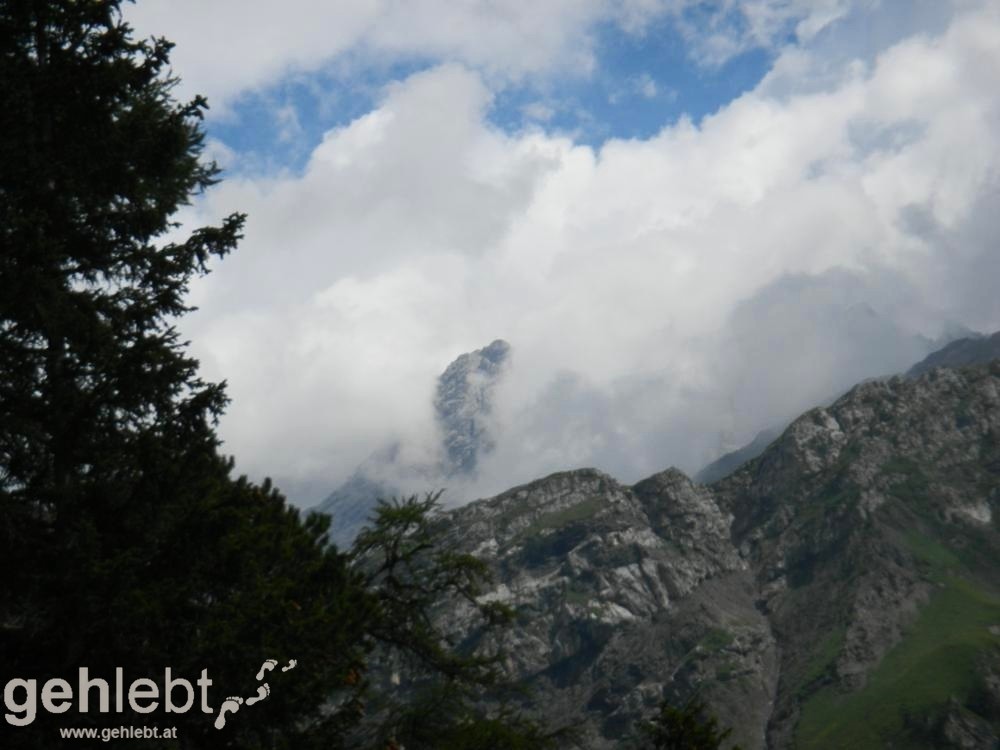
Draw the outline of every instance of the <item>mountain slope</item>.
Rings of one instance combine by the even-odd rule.
[[[755,572],[762,611],[766,612],[783,651],[778,694],[769,730],[771,746],[834,747],[879,747],[879,733],[907,736],[908,747],[944,746],[903,727],[903,708],[914,714],[943,710],[952,694],[970,702],[976,668],[988,671],[999,641],[988,628],[1000,623],[1000,536],[1000,364],[988,367],[959,371],[941,368],[911,382],[897,379],[860,385],[828,409],[817,409],[798,419],[762,457],[714,488],[722,506],[734,512],[733,539]],[[956,619],[946,627],[934,620],[951,609]],[[900,662],[887,673],[882,660],[891,654]],[[905,694],[906,681],[923,687],[911,695]],[[939,673],[942,663],[962,666]]]
[[[767,429],[759,432],[750,443],[736,450],[725,454],[701,469],[695,476],[695,480],[703,484],[709,484],[724,478],[749,461],[759,456],[782,432],[777,429]]]
[[[923,360],[912,367],[907,373],[907,377],[916,377],[938,367],[959,367],[985,363],[1000,358],[1000,331],[988,336],[976,335],[954,340],[944,347],[930,354]]]
[[[721,482],[703,488],[676,471],[666,471],[628,488],[591,469],[558,474],[455,511],[446,517],[454,543],[489,560],[498,582],[488,595],[511,605],[519,619],[508,639],[511,669],[535,689],[532,705],[545,705],[548,718],[582,727],[589,748],[629,747],[638,719],[649,715],[662,696],[681,701],[697,689],[745,748],[828,747],[995,747],[1000,717],[1000,363],[964,370],[940,369],[910,381],[899,378],[859,385],[828,408],[812,410],[795,421],[763,454]],[[446,619],[460,635],[464,616],[452,611]]]
[[[1000,357],[1000,331],[989,336],[971,333],[960,338],[950,340],[947,344],[931,353],[908,370],[905,376],[911,379],[938,367],[960,367],[987,363]],[[781,430],[771,428],[759,432],[751,442],[734,451],[728,452],[704,467],[695,474],[695,478],[698,482],[708,484],[726,477],[745,463],[757,457],[781,434]]]

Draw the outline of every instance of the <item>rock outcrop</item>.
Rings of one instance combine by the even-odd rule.
[[[495,446],[495,436],[491,421],[494,391],[502,375],[510,353],[510,345],[502,340],[496,340],[486,347],[460,356],[448,366],[439,378],[434,403],[437,420],[442,432],[445,455],[441,472],[444,477],[474,474],[479,457],[492,451]]]

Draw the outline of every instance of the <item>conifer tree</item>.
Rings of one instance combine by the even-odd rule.
[[[88,646],[62,631],[61,622],[86,622],[95,603],[79,593],[99,597],[90,578],[94,561],[107,551],[110,536],[153,534],[162,517],[157,495],[165,488],[164,466],[213,460],[216,443],[210,424],[225,404],[222,388],[198,380],[195,362],[185,355],[170,320],[183,312],[187,281],[213,257],[226,254],[238,240],[243,217],[232,216],[219,227],[199,230],[183,243],[157,246],[178,206],[214,180],[215,168],[199,163],[201,100],[179,107],[170,98],[171,81],[163,75],[169,46],[165,41],[133,42],[114,2],[41,2],[6,0],[0,5],[0,344],[0,565],[6,574],[0,601],[3,653],[7,667],[81,657]]]
[[[44,620],[79,617],[74,596],[65,597],[66,612],[33,603],[37,595],[58,602],[60,590],[74,591],[108,524],[122,524],[121,533],[144,532],[129,525],[131,517],[153,527],[159,520],[158,489],[147,486],[150,476],[161,486],[165,467],[213,459],[217,442],[211,426],[226,403],[222,388],[199,379],[195,361],[185,354],[172,320],[185,311],[184,296],[191,276],[205,272],[209,258],[226,255],[239,239],[243,216],[231,215],[218,226],[197,230],[184,242],[161,244],[176,209],[215,180],[216,166],[201,163],[203,99],[179,106],[169,95],[174,82],[164,74],[170,45],[162,40],[133,42],[115,2],[99,0],[5,0],[0,6],[0,341],[0,509],[3,569],[9,573],[0,603],[7,639],[27,635],[39,649]],[[58,565],[65,573],[57,578],[46,574]]]
[[[71,678],[80,666],[107,677],[123,666],[131,677],[161,678],[164,667],[193,677],[208,666],[219,689],[252,691],[257,667],[265,657],[296,658],[309,666],[225,737],[213,732],[210,719],[195,712],[169,718],[184,728],[182,746],[257,746],[269,732],[292,726],[317,705],[359,652],[365,597],[342,557],[327,546],[320,519],[303,524],[275,490],[229,479],[231,463],[219,455],[214,425],[226,402],[222,386],[202,381],[173,324],[184,311],[188,282],[236,246],[244,220],[238,213],[171,243],[165,240],[177,209],[216,180],[218,169],[202,160],[204,99],[180,104],[173,99],[166,40],[134,41],[116,0],[4,0],[0,5],[0,421],[0,666],[2,677]],[[3,747],[57,745],[53,716],[40,712],[32,731],[11,732]],[[123,724],[123,718],[89,714],[75,724]]]
[[[695,694],[682,707],[677,707],[664,700],[660,705],[658,712],[652,721],[645,723],[643,727],[647,742],[643,747],[652,750],[720,750],[732,734],[732,728],[721,729],[718,720],[708,712],[705,703]],[[739,746],[733,745],[729,750],[740,750]]]
[[[436,584],[421,599],[388,587],[362,563],[394,552],[434,508],[414,499],[385,514],[351,556],[327,543],[328,518],[312,515],[303,520],[274,487],[231,478],[233,462],[220,454],[215,425],[226,403],[223,385],[203,381],[175,328],[190,281],[237,246],[245,218],[237,213],[171,242],[176,210],[218,180],[218,168],[203,159],[203,99],[178,103],[168,65],[170,42],[135,39],[121,15],[120,0],[0,0],[0,680],[72,678],[80,667],[107,678],[122,666],[128,682],[144,676],[161,682],[164,668],[193,679],[210,670],[216,710],[225,695],[251,697],[260,686],[254,675],[265,659],[297,660],[295,670],[268,677],[272,693],[259,704],[241,709],[221,731],[201,711],[144,717],[150,725],[178,726],[178,741],[144,743],[145,747],[339,748],[357,733],[372,688],[365,677],[368,658],[377,645],[405,650],[449,685],[480,686],[495,679],[489,659],[453,654],[429,620],[413,608],[435,606],[441,596],[468,596],[486,572],[468,558],[433,555],[434,540],[421,535]],[[475,692],[448,691],[457,722],[439,723],[448,736],[505,736],[512,747],[541,747],[547,741],[531,723],[505,721],[475,710]],[[31,727],[14,729],[0,718],[0,748],[62,747],[56,728],[137,724],[134,716],[39,712]]]

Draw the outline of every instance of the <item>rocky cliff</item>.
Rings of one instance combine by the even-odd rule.
[[[493,394],[509,358],[510,345],[502,340],[496,340],[486,347],[460,356],[447,367],[438,380],[434,403],[436,416],[443,436],[444,455],[442,473],[445,478],[458,475],[470,475],[475,472],[479,458],[495,448],[495,435],[492,426]]]
[[[744,748],[996,748],[1000,726],[1000,362],[963,370],[937,369],[913,379],[896,378],[859,385],[829,407],[812,410],[793,422],[764,453],[718,483],[702,487],[672,469],[628,487],[593,469],[560,473],[454,511],[446,519],[453,543],[490,561],[496,584],[487,596],[511,605],[518,623],[505,636],[510,669],[535,691],[525,706],[544,706],[547,719],[580,727],[587,748],[630,747],[638,724],[663,697],[679,701],[698,691]],[[448,627],[474,641],[460,610],[447,614]]]

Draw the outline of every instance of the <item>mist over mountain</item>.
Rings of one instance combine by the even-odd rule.
[[[181,330],[210,380],[226,380],[232,402],[219,431],[242,473],[273,478],[299,507],[315,504],[348,479],[368,457],[398,440],[407,454],[440,445],[433,400],[438,376],[450,361],[501,336],[516,348],[492,411],[505,436],[477,467],[479,495],[567,467],[594,466],[632,482],[672,463],[691,473],[862,379],[901,371],[924,357],[955,327],[993,332],[1000,324],[997,188],[1000,20],[994,0],[900,3],[796,0],[569,2],[507,11],[491,1],[461,4],[444,32],[438,7],[374,5],[366,22],[312,26],[265,4],[244,19],[282,53],[246,64],[234,47],[219,51],[215,35],[152,0],[129,7],[154,30],[160,22],[180,35],[177,53],[202,49],[191,91],[210,91],[224,80],[237,87],[213,107],[215,130],[205,147],[232,176],[178,217],[196,227],[239,208],[254,219],[239,252],[192,288],[190,304],[200,309]],[[388,20],[407,53],[364,31],[385,30]],[[352,16],[352,4],[334,4],[327,19]],[[555,68],[520,66],[528,61],[561,60]],[[182,6],[202,16],[204,3],[183,0]]]
[[[411,459],[400,442],[394,442],[374,453],[355,470],[348,479],[315,508],[334,517],[330,536],[339,546],[349,545],[368,518],[379,499],[387,500],[407,494],[435,491],[455,482],[461,484],[474,480],[478,462],[495,449],[496,429],[492,417],[494,392],[502,376],[510,354],[510,344],[499,339],[481,349],[460,355],[438,377],[434,398],[437,438],[432,461]]]
[[[635,481],[670,464],[692,474],[719,456],[748,443],[758,432],[786,424],[805,409],[832,400],[863,379],[901,373],[935,349],[953,326],[926,317],[926,308],[906,283],[890,274],[876,277],[839,269],[817,274],[784,275],[737,304],[714,331],[678,342],[668,326],[649,342],[642,359],[607,362],[615,375],[599,380],[572,365],[582,354],[570,352],[563,368],[553,368],[550,353],[519,345],[509,373],[497,390],[496,412],[503,431],[494,453],[480,465],[480,486],[484,494],[567,467],[591,465],[625,481]]]
[[[987,363],[1000,357],[1000,331],[990,336],[966,331],[953,330],[951,334],[942,335],[944,345],[907,370],[906,377],[916,377],[938,367],[956,367]],[[760,455],[781,434],[781,429],[771,428],[759,432],[751,442],[734,451],[729,452],[707,465],[695,474],[696,482],[711,483],[727,476],[744,464]]]
[[[445,489],[445,499],[451,506],[496,493],[512,485],[567,468],[593,466],[628,483],[672,465],[706,481],[721,477],[762,450],[777,432],[803,410],[829,402],[861,380],[904,372],[935,349],[968,330],[949,323],[932,324],[913,311],[921,309],[906,286],[838,269],[824,274],[785,276],[736,306],[717,337],[691,341],[687,347],[649,351],[648,362],[603,384],[568,366],[549,376],[549,367],[536,367],[534,358],[551,356],[501,341],[457,357],[435,380],[433,392],[422,396],[430,426],[411,430],[408,438],[383,437],[383,446],[358,465],[318,507],[334,515],[337,540],[351,539],[377,498]],[[752,442],[753,447],[708,472],[709,463]]]

